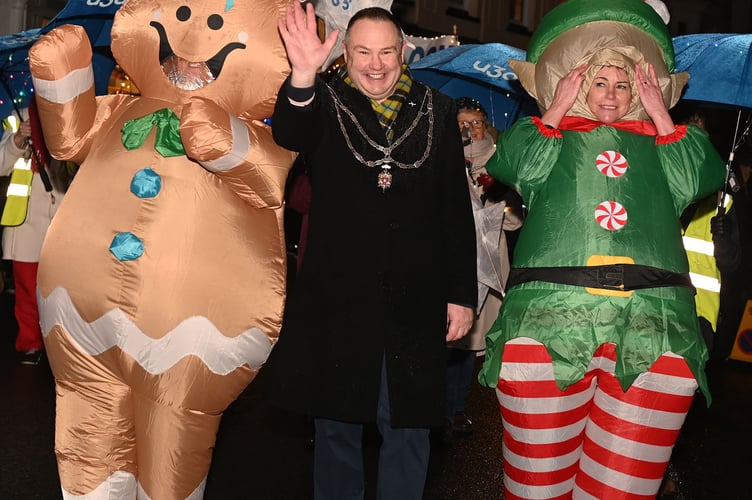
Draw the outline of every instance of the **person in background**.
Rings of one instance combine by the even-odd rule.
[[[18,325],[18,330],[15,346],[21,357],[21,363],[25,365],[36,365],[40,362],[44,349],[36,295],[36,279],[41,247],[50,223],[64,195],[65,186],[54,186],[51,192],[46,191],[39,169],[46,168],[48,173],[53,162],[55,168],[65,168],[56,160],[51,159],[44,148],[41,129],[33,111],[29,114],[29,107],[21,111],[21,119],[17,130],[7,130],[0,142],[0,175],[10,175],[18,161],[23,161],[26,156],[32,163],[33,174],[28,197],[28,207],[26,217],[23,223],[17,226],[4,227],[2,240],[3,258],[12,261],[15,290],[15,314]],[[45,164],[42,168],[37,164],[35,157]],[[30,154],[32,146],[38,151],[36,155]],[[5,210],[9,209],[7,201]]]
[[[732,351],[747,301],[752,298],[752,146],[748,143],[744,143],[735,152],[732,167],[733,175],[730,180],[730,190],[733,200],[730,212],[736,223],[733,227],[738,230],[738,238],[741,254],[738,267],[731,271],[721,270],[721,308],[719,325],[712,360],[724,361]]]
[[[430,448],[429,429],[440,427],[444,412],[446,343],[463,337],[472,325],[477,294],[475,266],[475,234],[454,101],[414,80],[404,62],[405,39],[392,13],[379,7],[362,8],[351,17],[344,40],[345,67],[327,83],[317,74],[336,41],[337,30],[320,42],[313,5],[294,2],[278,24],[293,72],[280,89],[272,119],[274,137],[280,146],[302,153],[311,171],[311,198],[306,251],[294,290],[289,294],[282,331],[266,365],[268,397],[274,406],[314,416],[314,499],[363,499],[365,494],[362,441],[364,423],[375,422],[383,440],[379,452],[376,499],[420,500],[423,496]]]
[[[729,180],[726,191],[716,192],[705,198],[689,205],[681,215],[682,241],[688,257],[690,277],[696,290],[695,301],[701,331],[711,356],[711,361],[718,358],[717,350],[714,346],[721,321],[719,315],[722,284],[721,277],[737,270],[741,263],[741,248],[736,208],[732,195],[738,185],[733,175]],[[676,124],[693,125],[708,133],[705,111],[693,103],[680,103],[669,111]],[[721,203],[721,196],[725,197]]]
[[[485,168],[486,163],[496,151],[496,140],[499,132],[489,124],[486,111],[477,100],[465,96],[456,100],[458,114],[457,119],[463,141],[465,161],[468,172],[468,178],[475,191],[482,197],[484,202],[489,195],[487,191],[496,184]]]
[[[509,209],[503,197],[507,188],[488,174],[484,165],[496,151],[496,138],[498,134],[488,122],[487,113],[481,104],[475,99],[464,97],[456,100],[457,119],[463,140],[467,179],[475,221],[477,262],[478,302],[475,321],[468,335],[459,340],[449,343],[447,347],[447,402],[444,422],[442,426],[442,436],[446,441],[457,434],[464,435],[472,432],[472,422],[465,410],[465,403],[469,390],[478,353],[485,350],[485,335],[495,320],[502,302],[504,284],[509,273],[509,254],[505,231],[513,231],[521,227],[522,219]]]

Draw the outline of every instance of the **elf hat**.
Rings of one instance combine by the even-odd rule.
[[[634,80],[634,67],[639,64],[644,72],[648,75],[648,64],[653,64],[667,108],[676,104],[689,77],[687,73],[674,73],[674,56],[672,40],[663,19],[652,6],[641,0],[568,0],[550,11],[543,19],[533,35],[527,51],[527,61],[509,61],[524,87],[537,101],[542,113],[550,107],[558,81],[573,69],[585,63],[589,64],[579,98],[568,114],[595,119],[584,100],[595,75],[602,66],[616,66],[625,70],[630,77],[633,93],[631,106],[624,120],[649,118],[638,97]]]

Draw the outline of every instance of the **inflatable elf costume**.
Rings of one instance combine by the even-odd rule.
[[[487,165],[489,173],[517,189],[530,211],[517,243],[506,296],[499,317],[487,335],[487,355],[480,382],[497,389],[504,427],[505,498],[559,498],[652,497],[657,493],[675,441],[698,385],[709,399],[703,368],[708,354],[699,330],[686,256],[682,246],[679,216],[687,205],[719,188],[724,178],[724,165],[704,132],[695,127],[677,126],[669,135],[660,135],[644,108],[635,82],[636,66],[659,87],[667,109],[675,104],[688,75],[673,73],[673,44],[663,21],[653,8],[640,0],[567,0],[549,13],[533,36],[527,54],[528,62],[511,62],[526,89],[535,97],[544,113],[552,105],[557,84],[574,69],[588,64],[578,96],[557,127],[548,126],[539,118],[524,118],[503,134],[496,154]],[[608,125],[597,120],[586,99],[599,69],[616,66],[628,75],[632,96],[627,114]]]

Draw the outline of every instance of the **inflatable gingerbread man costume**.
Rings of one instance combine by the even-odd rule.
[[[182,0],[128,0],[115,16],[111,49],[118,63],[140,88],[141,96],[115,95],[95,97],[92,73],[92,51],[84,30],[70,24],[51,31],[31,49],[30,61],[46,142],[53,156],[82,165],[49,232],[43,249],[38,280],[43,333],[57,388],[56,453],[65,498],[201,498],[222,413],[253,378],[271,350],[280,327],[284,300],[286,267],[282,220],[284,183],[295,155],[275,145],[269,127],[260,120],[270,116],[277,90],[290,70],[276,24],[288,0],[209,0],[188,3]]]

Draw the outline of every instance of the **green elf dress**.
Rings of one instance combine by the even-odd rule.
[[[619,261],[682,274],[689,272],[687,258],[682,245],[679,215],[689,203],[714,191],[724,179],[723,164],[705,133],[696,127],[679,126],[673,135],[657,137],[651,123],[638,120],[607,125],[584,118],[565,117],[558,129],[549,129],[537,118],[522,119],[502,135],[496,156],[486,165],[489,173],[518,190],[530,212],[515,247],[513,269],[576,267]],[[553,360],[555,378],[562,389],[582,378],[597,347],[611,341],[617,349],[616,375],[625,390],[639,374],[647,370],[661,354],[671,351],[685,358],[705,395],[709,397],[703,367],[708,355],[699,330],[692,289],[685,286],[662,286],[619,292],[618,276],[615,283],[603,293],[594,288],[535,280],[508,288],[498,319],[487,335],[487,357],[480,377],[483,384],[495,388],[499,377],[502,352],[506,342],[517,337],[528,337],[545,344]]]
[[[638,0],[568,0],[545,16],[531,39],[525,61],[508,61],[523,85],[545,112],[553,101],[557,84],[573,68],[589,64],[579,97],[556,130],[545,126],[539,118],[522,118],[500,137],[497,152],[486,166],[490,174],[518,190],[529,212],[516,245],[507,291],[499,316],[487,335],[487,356],[479,379],[484,386],[497,387],[505,342],[522,336],[544,343],[553,360],[554,377],[561,390],[582,378],[596,349],[606,342],[616,345],[615,375],[625,390],[662,355],[670,351],[685,358],[705,396],[709,397],[703,366],[709,355],[700,333],[679,219],[684,207],[718,189],[724,181],[724,164],[705,133],[695,126],[677,126],[673,134],[659,137],[640,100],[634,84],[634,66],[653,67],[668,109],[678,101],[689,74],[674,72],[673,45],[664,21],[650,5]],[[618,66],[629,74],[633,92],[630,108],[621,121],[607,125],[597,121],[585,99],[598,67]]]

